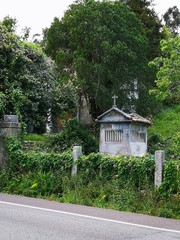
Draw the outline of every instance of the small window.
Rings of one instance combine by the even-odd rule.
[[[122,142],[123,140],[123,131],[121,130],[105,130],[105,142]]]
[[[134,130],[132,130],[131,137],[131,141],[134,142],[144,142],[145,144],[146,140],[146,132],[142,131]]]

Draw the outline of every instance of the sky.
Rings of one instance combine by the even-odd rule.
[[[49,27],[53,21],[54,17],[61,18],[64,14],[64,12],[69,8],[67,7],[75,1],[73,0],[27,0],[1,0],[0,9],[0,21],[2,21],[5,16],[9,16],[17,19],[18,23],[18,33],[20,33],[23,28],[27,27],[31,28],[31,37],[35,34],[42,34],[42,29]],[[160,18],[166,12],[169,7],[177,6],[180,11],[180,0],[154,0],[154,7]]]

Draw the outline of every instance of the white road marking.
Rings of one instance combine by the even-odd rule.
[[[103,218],[97,217],[86,215],[73,213],[50,209],[37,207],[29,205],[18,204],[9,202],[0,201],[1,204],[5,204],[10,205],[21,207],[33,209],[47,211],[51,212],[64,214],[74,216],[86,218],[91,219],[99,220],[109,222],[122,224],[127,225],[139,227],[144,228],[150,229],[163,231],[176,233],[180,233],[180,231],[176,230],[161,228],[149,226],[138,224],[137,224],[126,222],[115,220]]]

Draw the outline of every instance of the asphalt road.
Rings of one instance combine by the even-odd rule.
[[[176,239],[180,240],[180,221],[176,220],[129,213],[95,208],[69,204],[63,204],[51,201],[8,195],[4,194],[0,194],[0,240],[71,240],[148,240],[172,240]]]

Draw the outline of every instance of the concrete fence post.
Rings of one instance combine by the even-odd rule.
[[[77,166],[76,161],[82,154],[82,146],[74,146],[73,149],[73,154],[72,152],[73,158],[73,162],[71,174],[72,176],[77,175]]]
[[[165,163],[165,152],[162,150],[159,150],[155,151],[155,174],[154,183],[155,187],[159,187],[162,182],[163,178],[163,167]]]

